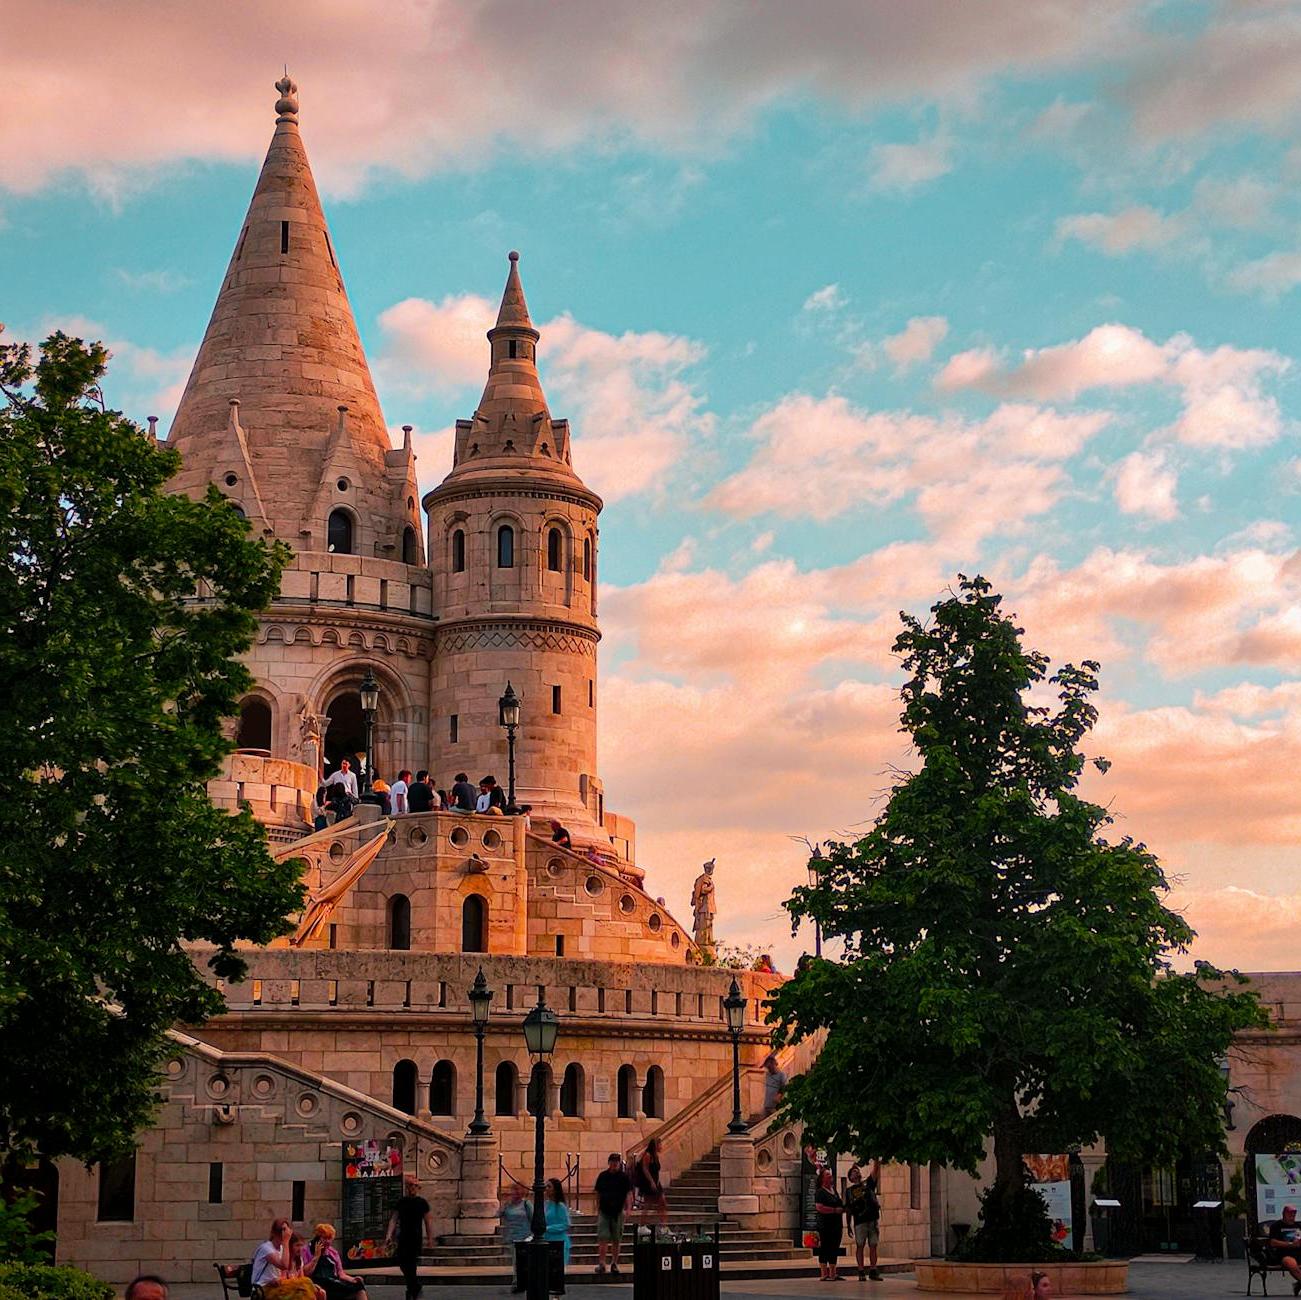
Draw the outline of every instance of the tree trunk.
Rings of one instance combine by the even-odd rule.
[[[1024,1184],[1023,1142],[1022,1120],[1014,1095],[1009,1097],[993,1121],[993,1141],[995,1161],[995,1189],[999,1199],[1013,1194]]]

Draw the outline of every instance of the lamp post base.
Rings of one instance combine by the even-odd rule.
[[[549,1300],[550,1295],[564,1293],[564,1282],[563,1243],[531,1240],[516,1245],[517,1289],[522,1282],[527,1300]]]

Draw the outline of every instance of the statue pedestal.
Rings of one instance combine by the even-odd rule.
[[[466,1135],[462,1149],[460,1193],[455,1229],[457,1235],[494,1235],[498,1225],[497,1179],[499,1146],[497,1136],[491,1133],[486,1135]]]

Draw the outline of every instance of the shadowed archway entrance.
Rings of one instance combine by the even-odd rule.
[[[336,697],[327,708],[328,725],[324,741],[325,761],[327,775],[337,769],[341,760],[346,757],[351,760],[354,772],[360,770],[358,755],[364,754],[365,744],[365,730],[359,695],[354,688]]]

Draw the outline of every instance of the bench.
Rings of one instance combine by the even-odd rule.
[[[1262,1287],[1262,1295],[1268,1296],[1267,1278],[1271,1273],[1278,1274],[1291,1280],[1291,1276],[1278,1260],[1268,1244],[1268,1238],[1262,1237],[1248,1238],[1245,1245],[1248,1274],[1247,1294],[1251,1296],[1253,1280],[1260,1276]]]
[[[221,1282],[224,1300],[231,1300],[232,1293],[243,1300],[262,1300],[262,1288],[251,1286],[252,1268],[251,1263],[229,1264],[214,1262],[214,1266]]]

